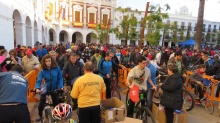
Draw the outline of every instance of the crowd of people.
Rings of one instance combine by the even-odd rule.
[[[152,107],[152,96],[155,90],[157,90],[156,81],[157,71],[160,70],[167,71],[168,77],[163,84],[158,84],[163,91],[163,95],[161,99],[161,104],[166,108],[167,123],[172,123],[173,115],[173,111],[177,109],[181,110],[183,101],[182,94],[182,86],[184,83],[184,78],[186,75],[186,70],[198,65],[200,65],[193,75],[190,76],[191,81],[194,81],[195,95],[199,95],[199,98],[202,98],[201,86],[203,83],[202,75],[205,74],[210,76],[215,79],[220,79],[220,63],[219,58],[220,52],[216,49],[205,47],[201,51],[190,48],[180,47],[155,47],[147,46],[139,47],[131,45],[127,46],[108,44],[86,44],[80,43],[74,44],[69,42],[65,44],[63,43],[52,45],[44,45],[38,42],[34,46],[34,47],[17,45],[15,49],[11,49],[9,52],[2,46],[0,46],[0,67],[1,72],[10,73],[10,71],[17,70],[12,68],[20,66],[23,70],[18,72],[24,76],[32,70],[42,68],[38,76],[36,84],[36,92],[41,94],[41,86],[42,82],[47,83],[47,90],[63,89],[64,84],[71,86],[72,90],[71,94],[74,104],[78,103],[78,105],[74,105],[73,109],[79,108],[79,119],[82,123],[87,122],[95,123],[100,119],[98,119],[100,111],[99,107],[100,103],[100,92],[106,92],[106,98],[111,98],[111,89],[110,91],[111,77],[112,73],[118,74],[118,68],[125,69],[132,68],[128,75],[126,83],[131,89],[136,84],[140,90],[145,90],[149,109]],[[42,112],[46,98],[45,94],[41,95],[39,107],[39,119],[36,121],[40,121],[42,117]],[[130,103],[127,116],[133,117],[133,108],[134,104],[131,100]],[[58,105],[58,100],[55,95],[52,95],[54,106]],[[11,104],[12,102],[4,102],[0,97],[0,111],[3,104]],[[26,102],[18,102],[13,100],[13,103],[26,104]],[[73,79],[80,77],[75,83],[71,83]],[[1,83],[3,76],[4,74],[0,76]],[[95,116],[87,116],[89,113]],[[220,86],[219,86],[217,92],[220,91]],[[26,121],[22,121],[22,123],[26,123]],[[2,90],[0,86],[0,93]]]

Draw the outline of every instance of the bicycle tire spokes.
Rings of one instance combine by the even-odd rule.
[[[203,101],[202,99],[202,105],[206,110],[208,113],[212,114],[214,111],[214,107],[212,102],[208,99],[204,99]]]
[[[190,93],[191,92],[189,92],[185,90],[183,90],[183,104],[186,109],[186,111],[191,111],[194,107],[195,101],[193,97]]]

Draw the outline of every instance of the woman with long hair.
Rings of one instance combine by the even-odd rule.
[[[63,89],[63,80],[62,73],[60,68],[57,64],[55,60],[48,54],[44,56],[43,57],[41,61],[41,65],[42,69],[39,74],[37,80],[35,87],[36,89],[36,93],[40,93],[39,94],[42,92],[41,89],[42,80],[44,79],[45,81],[47,92],[51,92],[55,90],[62,89]],[[39,119],[36,120],[39,121],[40,121],[42,117],[42,112],[44,108],[44,104],[46,103],[46,93],[42,94],[41,94],[39,106],[38,107]],[[55,107],[59,102],[57,95],[53,94],[51,94],[51,95],[53,102],[53,106]]]

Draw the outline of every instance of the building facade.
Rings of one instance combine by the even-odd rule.
[[[103,29],[108,28],[113,28],[120,24],[123,14],[119,11],[114,11],[117,6],[117,0],[8,0],[6,1],[0,1],[0,43],[8,49],[13,49],[17,44],[28,46],[33,46],[38,41],[44,44],[53,44],[61,42],[67,43],[68,42],[74,42],[72,43],[81,42],[85,43],[98,42],[92,35],[97,33],[93,29],[97,24],[101,24]],[[192,16],[192,14],[188,12],[188,7],[183,7],[174,14],[169,14],[170,18],[163,21],[166,23],[171,23],[176,21],[179,25],[178,27],[184,29],[184,36],[190,33],[192,38],[195,33],[196,22],[197,18]],[[220,31],[220,23],[204,20],[204,34],[211,32]],[[118,39],[114,34],[110,34],[108,38],[104,41],[105,43],[122,44],[122,39]],[[167,32],[164,39],[161,37],[160,45],[170,45],[173,43],[169,38],[171,33]],[[136,11],[130,10],[127,14],[134,13],[136,18],[139,20],[143,19],[144,15],[144,12],[138,13]],[[135,39],[127,42],[129,44],[138,44],[139,39]],[[209,44],[216,44],[216,40],[210,39]],[[136,30],[140,31],[142,25],[138,24]],[[144,32],[147,33],[147,28]]]
[[[98,24],[102,24],[102,28],[108,28],[113,19],[113,12],[116,7],[116,0],[8,0],[6,1],[0,1],[0,43],[8,49],[13,49],[17,44],[28,46],[32,46],[38,41],[44,44],[53,44],[61,42],[72,42],[74,43],[79,42],[88,43],[92,42],[96,42],[96,39],[91,36],[92,33],[97,33],[92,29]]]
[[[174,22],[178,23],[177,24],[177,28],[181,29],[182,30],[182,34],[177,35],[178,40],[181,41],[186,41],[188,37],[189,38],[195,38],[196,26],[197,21],[197,17],[193,17],[186,6],[182,6],[177,12],[176,10],[174,14],[170,14],[169,12],[169,19],[166,19],[162,21],[165,23],[170,24]],[[206,38],[207,35],[211,35],[215,33],[220,31],[220,22],[216,22],[205,20],[204,19],[203,30],[203,43],[212,45],[216,45],[217,43],[216,36],[210,36],[209,40],[208,38],[207,40]],[[135,17],[136,17],[138,21],[142,20],[144,17],[145,12],[143,12],[139,13],[134,10],[130,10],[126,13],[123,13],[119,11],[115,11],[114,14],[114,21],[112,27],[116,27],[122,21],[122,17],[129,14],[133,13]],[[162,36],[159,42],[159,45],[167,46],[176,45],[176,43],[174,43],[173,44],[171,31],[168,30],[163,37],[163,32],[161,31]],[[117,39],[113,33],[111,36],[113,38],[110,38],[113,43],[121,43],[123,39]],[[138,43],[139,39],[134,39],[136,40],[128,41],[128,44],[132,44],[138,45]],[[138,32],[140,32],[141,28],[141,26],[142,25],[138,24],[136,30]],[[146,35],[148,31],[147,26],[145,30],[145,35]],[[143,44],[146,44],[146,40],[145,43]]]

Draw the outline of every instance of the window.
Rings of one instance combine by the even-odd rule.
[[[75,22],[80,22],[80,12],[79,11],[75,11]]]
[[[106,25],[108,24],[108,15],[107,14],[103,14],[103,24]]]
[[[188,26],[188,30],[192,31],[191,30],[191,25],[192,25],[189,21]]]
[[[89,23],[95,23],[95,13],[89,13]]]

